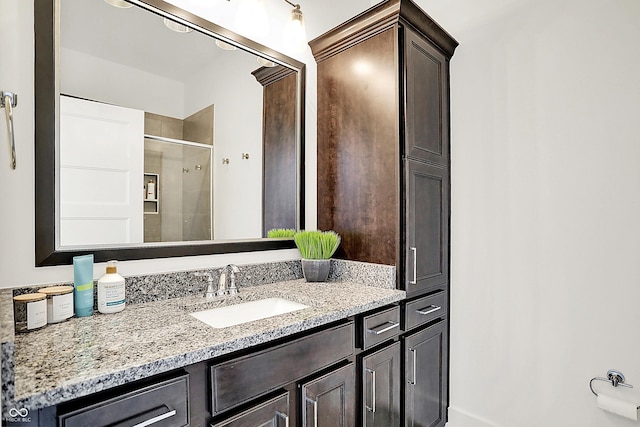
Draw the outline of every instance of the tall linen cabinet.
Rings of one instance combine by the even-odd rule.
[[[404,425],[445,425],[448,402],[448,333],[450,204],[449,89],[449,62],[458,43],[414,3],[408,0],[387,0],[309,42],[317,63],[318,97],[318,229],[335,230],[343,237],[338,256],[353,260],[393,265],[397,266],[397,285],[408,293],[401,307],[402,396],[401,417]]]

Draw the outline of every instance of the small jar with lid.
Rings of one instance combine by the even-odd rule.
[[[39,292],[45,294],[47,297],[47,323],[51,324],[61,322],[72,317],[74,313],[73,286],[54,286],[40,289]]]
[[[41,328],[47,324],[47,307],[46,294],[40,293],[30,293],[15,296],[13,297],[14,311],[14,321],[16,333],[22,333]]]

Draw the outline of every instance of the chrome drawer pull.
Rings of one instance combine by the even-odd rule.
[[[11,92],[1,91],[0,94],[0,108],[5,108],[8,135],[9,139],[9,149],[11,158],[10,163],[11,169],[16,170],[16,159],[15,140],[13,118],[13,107],[17,107],[17,95]]]
[[[171,417],[176,415],[177,411],[173,410],[157,416],[142,422],[134,425],[133,427],[146,427],[156,423],[160,421]]]
[[[279,417],[284,419],[285,423],[285,427],[289,427],[289,418],[287,414],[277,411],[276,413]]]
[[[367,329],[367,332],[375,335],[379,335],[389,331],[400,326],[398,322],[388,321],[388,322],[370,329]],[[386,326],[385,325],[389,324],[389,326],[384,327]]]
[[[442,309],[442,307],[441,306],[431,305],[427,307],[422,309],[418,309],[415,311],[419,314],[423,315],[427,315],[433,313]]]
[[[377,412],[376,411],[376,372],[377,371],[366,368],[367,372],[371,373],[372,377],[372,382],[371,380],[372,388],[372,397],[371,406],[369,406],[365,404],[367,410],[368,410],[373,413]]]

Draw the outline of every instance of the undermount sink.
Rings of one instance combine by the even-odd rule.
[[[280,298],[273,297],[226,306],[190,313],[195,318],[215,328],[223,328],[262,319],[307,308],[310,306]]]

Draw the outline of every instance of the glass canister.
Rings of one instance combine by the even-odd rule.
[[[46,294],[40,293],[30,293],[15,296],[13,297],[14,311],[14,321],[16,333],[22,333],[41,328],[47,324],[47,307]]]
[[[73,286],[51,286],[53,287],[42,288],[38,292],[45,294],[47,297],[47,323],[51,324],[61,322],[73,316],[74,312],[73,290],[74,290]]]

